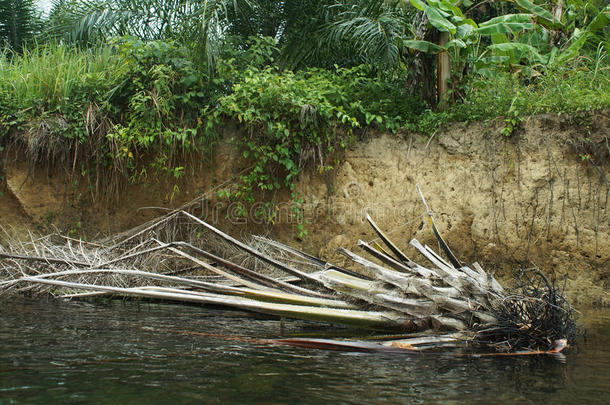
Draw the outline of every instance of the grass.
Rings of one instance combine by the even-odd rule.
[[[150,173],[154,179],[160,170],[168,177],[178,178],[181,174],[183,162],[176,161],[181,152],[198,150],[206,139],[199,135],[197,118],[202,97],[199,84],[188,63],[175,52],[180,47],[169,43],[160,48],[155,48],[156,43],[144,44],[132,41],[124,41],[89,49],[83,49],[57,44],[48,44],[27,50],[20,54],[0,54],[0,145],[10,143],[20,146],[31,164],[41,163],[53,165],[60,162],[66,171],[74,172],[76,167],[95,167],[95,173],[85,169],[78,171],[86,184],[104,184],[114,190],[123,189],[129,182],[142,177],[142,173]],[[78,161],[69,161],[71,156],[78,157]]]
[[[77,104],[90,100],[102,100],[111,88],[116,87],[126,73],[127,63],[116,55],[109,47],[102,47],[86,50],[55,44],[49,44],[26,50],[20,55],[4,54],[0,56],[0,92],[3,101],[17,109],[33,108],[46,111],[63,110],[63,111],[84,109],[84,106]]]
[[[431,135],[443,124],[454,122],[469,122],[500,117],[522,117],[547,113],[570,114],[582,111],[592,111],[610,107],[610,66],[606,65],[604,55],[594,61],[583,59],[569,66],[546,71],[542,74],[525,79],[515,74],[500,72],[493,78],[473,77],[462,86],[463,100],[452,105],[443,112],[428,110],[408,120],[404,125],[405,129]]]

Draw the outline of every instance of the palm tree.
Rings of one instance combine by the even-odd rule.
[[[437,101],[436,88],[434,78],[434,63],[435,57],[423,49],[410,50],[412,41],[407,41],[414,38],[432,43],[437,42],[438,33],[434,30],[428,30],[428,20],[424,12],[419,12],[404,1],[392,0],[379,1],[373,0],[355,0],[329,6],[337,11],[332,22],[327,25],[326,34],[326,40],[337,47],[347,43],[360,58],[360,62],[369,63],[382,69],[406,67],[409,72],[408,83],[414,90],[418,90],[425,101],[431,105],[435,105]]]
[[[8,47],[16,51],[20,51],[26,41],[33,37],[36,31],[37,27],[35,8],[33,0],[0,0],[0,44]]]
[[[144,40],[166,39],[178,35],[181,31],[183,26],[190,22],[190,18],[199,7],[199,1],[175,0],[54,0],[47,23],[47,34],[52,37],[59,38],[63,41],[85,45],[97,42],[118,35],[131,35]]]
[[[344,5],[336,5],[331,7],[340,9],[335,22],[331,24],[328,33],[328,39],[335,44],[348,40],[354,44],[357,52],[364,60],[379,64],[385,67],[394,66],[401,61],[405,49],[402,43],[408,33],[413,15],[409,9],[401,6],[400,2],[390,1],[361,0],[354,2],[348,2]]]
[[[87,45],[102,41],[116,35],[131,35],[143,40],[164,40],[171,39],[189,43],[198,47],[207,60],[209,66],[213,69],[223,41],[230,29],[235,30],[236,21],[242,25],[251,19],[256,3],[252,0],[54,0],[48,21],[47,35],[60,39],[65,42]]]

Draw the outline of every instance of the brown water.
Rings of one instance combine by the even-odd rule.
[[[283,329],[277,320],[247,317],[242,313],[204,307],[115,301],[97,305],[49,300],[0,299],[0,404],[27,403],[358,403],[366,404],[385,403],[610,403],[610,310],[586,312],[583,317],[588,335],[566,354],[564,361],[546,355],[521,358],[457,358],[448,356],[345,353],[265,345],[210,336],[183,335],[175,331],[182,330],[253,337],[309,337],[354,336],[355,331],[314,323],[287,320]]]

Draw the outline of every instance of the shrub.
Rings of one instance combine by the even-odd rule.
[[[127,180],[135,181],[153,170],[174,178],[180,177],[183,172],[183,163],[178,158],[179,154],[200,151],[210,146],[211,132],[205,120],[205,110],[210,98],[207,86],[207,78],[200,74],[188,57],[185,49],[175,43],[158,41],[144,42],[127,38],[119,38],[102,47],[84,50],[56,44],[42,46],[9,58],[7,54],[0,57],[0,135],[8,136],[24,145],[33,163],[40,160],[54,161],[56,156],[62,156],[61,163],[68,166],[66,156],[78,156],[85,162],[95,164],[97,179],[109,180],[117,191]],[[70,167],[76,167],[76,162],[70,162]]]
[[[369,125],[376,125],[382,129],[396,131],[402,124],[405,116],[414,114],[416,103],[400,102],[407,100],[404,88],[388,81],[379,80],[367,65],[349,69],[335,67],[335,70],[309,69],[296,72],[279,70],[272,62],[273,50],[261,51],[259,47],[274,47],[271,41],[258,41],[239,59],[228,59],[219,65],[219,71],[224,78],[231,78],[232,86],[231,91],[218,99],[218,110],[222,115],[238,122],[245,128],[246,137],[238,140],[244,156],[252,162],[252,169],[240,177],[240,187],[230,195],[244,203],[254,203],[255,193],[276,190],[286,186],[293,192],[292,197],[298,202],[298,197],[294,192],[294,181],[305,165],[314,162],[321,173],[333,169],[336,153],[349,144],[354,137],[356,129]],[[268,204],[261,214],[272,221],[274,216],[272,207]],[[250,52],[256,62],[245,66],[242,61]]]

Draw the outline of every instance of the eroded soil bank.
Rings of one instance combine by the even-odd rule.
[[[500,134],[504,121],[453,125],[439,132],[432,138],[410,134],[395,135],[369,132],[347,149],[331,173],[323,174],[312,168],[300,177],[297,188],[307,235],[300,239],[291,201],[286,192],[264,196],[279,205],[275,224],[264,224],[252,214],[245,218],[236,215],[235,206],[217,197],[217,191],[235,184],[237,175],[248,166],[230,140],[237,132],[228,128],[211,161],[186,171],[186,177],[178,184],[150,181],[130,186],[117,207],[101,202],[92,202],[87,190],[53,170],[42,167],[31,169],[17,151],[7,153],[6,190],[0,198],[0,225],[12,227],[23,237],[28,229],[46,232],[54,225],[65,232],[90,238],[130,228],[201,195],[207,196],[200,213],[223,229],[243,238],[252,233],[263,233],[338,264],[343,264],[343,257],[335,251],[339,245],[357,251],[357,239],[374,240],[376,236],[365,221],[367,211],[408,255],[417,256],[407,243],[414,237],[429,244],[436,244],[415,185],[420,185],[435,216],[439,229],[458,256],[465,262],[477,261],[501,275],[508,276],[514,268],[536,266],[562,282],[567,275],[567,295],[577,306],[610,305],[609,173],[610,111],[564,116],[547,115],[527,118],[510,138]]]

